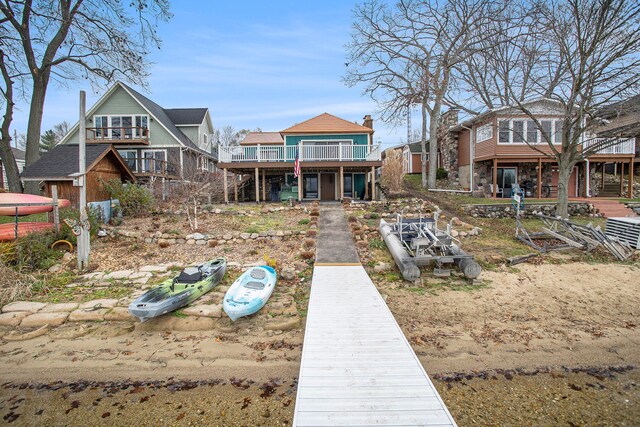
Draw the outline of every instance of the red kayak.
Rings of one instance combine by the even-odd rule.
[[[45,222],[18,222],[18,237],[23,237],[29,234],[34,232],[45,231],[54,229],[54,224]],[[10,241],[15,239],[15,223],[7,223],[3,224],[0,224],[0,241]]]
[[[51,212],[53,209],[53,199],[51,198],[30,194],[14,193],[0,193],[0,215],[5,216],[15,216],[16,212],[16,206],[10,206],[15,204],[42,203],[49,203],[49,206],[18,206],[18,215],[21,216],[47,212]],[[66,199],[58,199],[58,208],[70,207],[70,201]]]

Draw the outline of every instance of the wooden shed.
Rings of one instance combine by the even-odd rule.
[[[73,175],[78,173],[79,167],[79,146],[70,144],[59,145],[43,155],[39,160],[25,168],[21,175],[22,181],[35,181],[42,182],[44,186],[44,195],[52,197],[51,189],[54,183],[57,187],[58,197],[71,200],[72,206],[77,206],[79,201],[79,189],[73,185]],[[86,180],[87,202],[94,202],[108,200],[109,196],[104,189],[103,182],[115,179],[132,182],[136,181],[134,174],[113,146],[109,144],[92,144],[86,146]]]

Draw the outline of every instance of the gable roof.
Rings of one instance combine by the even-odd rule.
[[[26,167],[19,177],[27,181],[38,181],[46,179],[71,180],[71,175],[79,172],[79,146],[76,144],[61,144],[44,154],[34,163]],[[137,180],[115,148],[109,144],[86,144],[86,171],[89,172],[101,159],[110,154],[114,156],[114,160],[121,170],[122,174],[132,181]]]
[[[613,103],[606,106],[600,109],[596,114],[597,117],[604,119],[613,119],[630,113],[634,113],[640,111],[640,94],[624,100]]]
[[[284,140],[280,132],[249,132],[245,137],[240,143],[242,145],[268,144],[283,144]]]
[[[15,147],[10,147],[15,159],[18,160],[25,160],[25,151]],[[0,161],[2,160],[0,156]]]
[[[324,113],[283,130],[281,133],[325,133],[329,134],[350,133],[367,133],[372,134],[374,133],[373,129],[351,122],[327,113]]]
[[[163,109],[173,123],[177,126],[186,125],[200,125],[203,121],[207,112],[207,108],[175,108],[171,109]]]

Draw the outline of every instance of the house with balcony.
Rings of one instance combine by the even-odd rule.
[[[223,175],[226,179],[229,173],[251,176],[253,190],[248,198],[257,202],[293,199],[331,201],[347,198],[360,199],[375,199],[375,169],[382,165],[380,146],[373,143],[373,120],[367,114],[362,125],[325,113],[278,132],[251,132],[237,147],[219,147],[219,168],[225,171]],[[234,189],[234,199],[238,201],[238,193]],[[225,193],[225,201],[229,201],[229,194]],[[299,164],[299,174],[295,169]]]
[[[96,144],[112,144],[140,182],[159,180],[163,182],[175,180],[188,180],[198,173],[214,171],[217,159],[212,135],[214,131],[208,108],[182,108],[166,109],[146,97],[122,82],[116,82],[87,112],[86,129],[80,130],[77,123],[59,144],[79,144],[79,132],[85,132],[87,145]]]
[[[553,197],[557,196],[558,168],[554,158],[549,156],[552,152],[546,138],[551,138],[554,148],[561,149],[563,110],[560,103],[547,99],[539,99],[527,102],[527,107],[535,116],[545,132],[541,131],[533,120],[517,108],[508,106],[490,110],[462,122],[458,122],[458,111],[453,109],[443,113],[443,123],[450,125],[439,135],[441,163],[448,170],[450,178],[457,180],[462,188],[472,191],[475,195],[489,197],[511,197],[511,188],[515,183],[528,188],[532,197]],[[635,139],[622,136],[602,137],[595,135],[584,135],[584,147],[597,143],[604,146],[592,156],[575,166],[569,181],[569,197],[586,196],[590,191],[591,175],[596,164],[616,162],[629,165],[629,180],[633,180],[633,163],[635,156]]]

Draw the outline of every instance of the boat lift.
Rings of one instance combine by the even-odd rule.
[[[478,277],[481,271],[480,265],[474,261],[473,256],[463,251],[460,247],[460,241],[451,236],[449,224],[446,231],[438,229],[437,224],[438,212],[433,218],[421,217],[414,219],[406,219],[399,213],[395,223],[388,223],[381,218],[379,231],[406,281],[414,281],[420,277],[420,266],[427,266],[435,263],[434,275],[441,277],[449,277],[451,273],[451,266],[455,265],[464,275],[468,279],[474,279]]]

